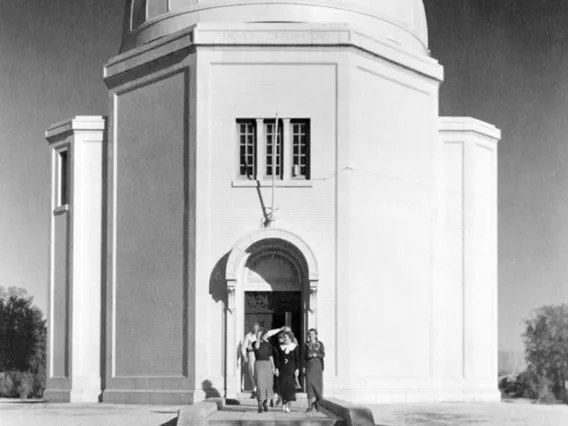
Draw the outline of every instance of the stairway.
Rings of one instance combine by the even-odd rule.
[[[207,419],[207,425],[224,426],[258,426],[267,425],[271,426],[275,425],[310,426],[342,426],[346,425],[344,420],[331,414],[320,412],[316,412],[306,413],[307,403],[307,399],[302,400],[298,397],[296,402],[292,404],[292,409],[290,413],[286,413],[282,411],[280,406],[277,408],[269,408],[269,412],[258,413],[256,400],[250,398],[250,393],[247,398],[239,399],[233,404],[224,406],[222,410],[218,411]]]

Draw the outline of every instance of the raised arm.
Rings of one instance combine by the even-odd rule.
[[[277,334],[283,330],[283,326],[282,328],[274,329],[267,332],[266,333],[267,337],[269,338]]]

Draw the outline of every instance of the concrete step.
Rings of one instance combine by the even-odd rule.
[[[345,426],[346,424],[344,420],[329,413],[319,412],[315,412],[306,413],[307,404],[300,401],[293,403],[291,413],[282,412],[281,407],[275,408],[269,408],[269,412],[258,413],[256,402],[250,399],[237,400],[235,405],[225,405],[222,410],[215,413],[207,419],[208,425],[221,426],[260,426],[264,425],[273,426],[277,425],[308,426]]]
[[[253,400],[255,399],[250,391],[244,391],[246,392],[241,392],[237,394],[238,401],[239,400]],[[307,394],[305,393],[296,393],[296,400],[301,403],[305,404],[307,407]]]

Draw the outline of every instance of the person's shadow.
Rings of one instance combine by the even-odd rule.
[[[202,383],[202,389],[205,393],[206,395],[206,399],[213,398],[218,398],[222,396],[219,392],[213,385],[209,380],[204,380]]]

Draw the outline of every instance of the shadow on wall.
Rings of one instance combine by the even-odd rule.
[[[226,271],[226,267],[230,253],[228,252],[217,262],[212,271],[210,277],[210,293],[213,299],[217,303],[222,302],[226,308],[228,301],[227,286],[225,278]]]
[[[220,393],[213,385],[209,380],[204,380],[202,383],[202,389],[205,393],[206,395],[206,399],[213,398],[217,398],[222,397]]]

